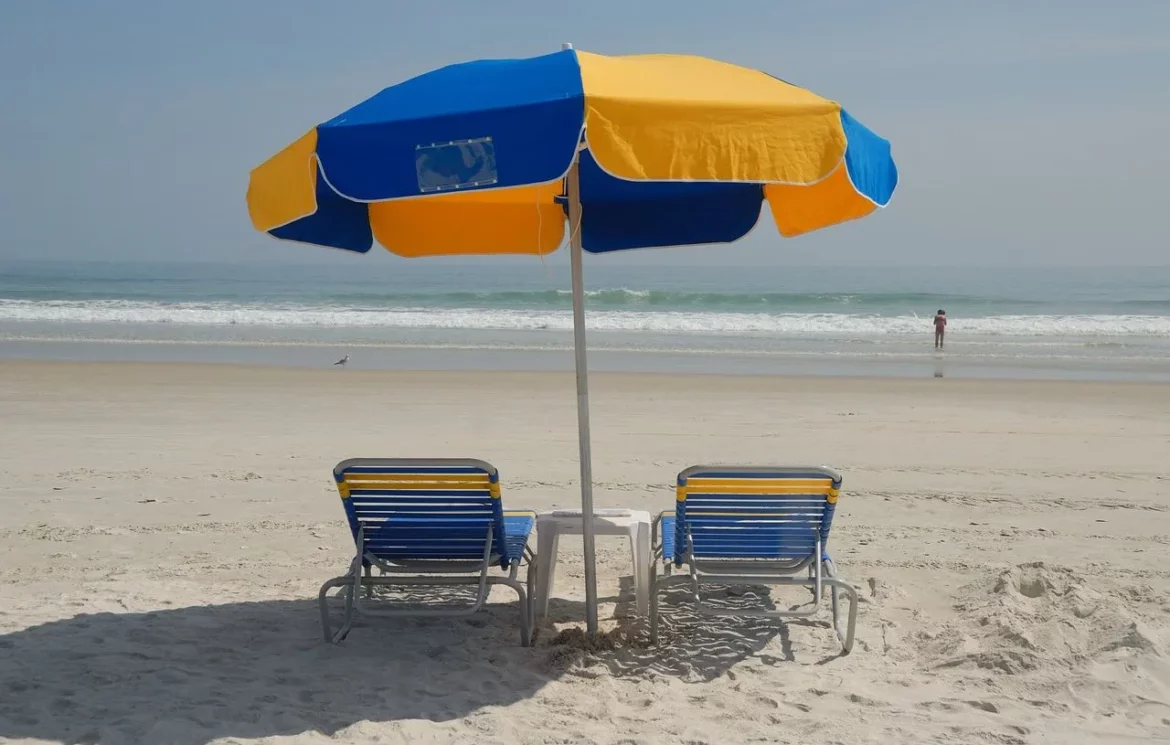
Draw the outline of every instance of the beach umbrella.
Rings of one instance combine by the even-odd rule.
[[[898,178],[888,142],[864,127],[835,102],[764,73],[705,58],[679,55],[601,56],[565,46],[558,52],[528,59],[480,60],[445,67],[390,87],[317,126],[252,171],[246,200],[254,227],[277,238],[365,253],[376,243],[401,256],[548,254],[569,237],[577,382],[587,628],[598,630],[582,254],[667,246],[727,243],[741,238],[755,226],[766,200],[780,234],[789,237],[867,215],[889,202]]]

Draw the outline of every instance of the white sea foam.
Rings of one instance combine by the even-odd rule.
[[[197,304],[173,304],[117,300],[85,301],[50,301],[0,300],[0,322],[31,322],[73,324],[177,324],[197,326],[236,325],[266,327],[466,329],[477,330],[570,330],[573,321],[569,310],[544,310],[404,307],[398,308],[217,303]],[[631,311],[601,309],[588,312],[588,328],[599,331],[645,332],[664,334],[749,334],[802,337],[855,338],[922,335],[925,320],[909,315],[890,316],[829,313],[767,313],[676,311]],[[951,319],[950,331],[973,335],[1030,337],[1101,337],[1134,336],[1170,337],[1170,316],[1148,315],[1001,315]]]

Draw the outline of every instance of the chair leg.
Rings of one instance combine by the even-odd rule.
[[[513,586],[517,592],[519,600],[519,606],[521,621],[521,639],[522,647],[531,647],[533,638],[533,628],[532,624],[533,616],[530,593],[526,591],[525,587],[518,582]]]
[[[830,585],[830,592],[831,610],[834,628],[839,628],[839,592],[836,585]],[[823,564],[823,570],[826,576],[831,579],[835,577],[831,562],[826,560]]]
[[[319,592],[318,601],[320,618],[322,626],[323,635],[326,642],[331,642],[332,638],[332,631],[327,602],[327,592],[334,587],[338,586],[337,579],[349,579],[347,578],[335,578],[324,583]]]
[[[814,572],[814,602],[818,607],[822,600],[823,594],[823,576],[825,568],[825,563],[823,560],[822,542],[818,534],[815,544],[815,555],[816,559],[810,563],[810,567]]]
[[[498,577],[486,579],[489,585],[502,584],[512,588],[517,593],[521,626],[521,641],[523,648],[532,646],[533,626],[532,621],[533,617],[532,596],[526,589],[526,584],[530,585],[535,580],[530,574],[526,579],[526,583],[522,583],[517,579],[519,565],[518,561],[512,565],[508,577],[502,578]]]
[[[373,584],[366,584],[365,588],[365,597],[368,599],[372,599],[374,594],[374,588]],[[372,571],[373,567],[369,564],[365,564],[363,567],[364,576],[368,579],[372,578]]]
[[[359,595],[362,590],[362,573],[355,569],[351,576],[353,581],[346,591],[346,598],[345,613],[342,625],[332,639],[333,643],[339,643],[345,639],[352,628],[357,603],[359,602]]]
[[[320,589],[318,598],[320,618],[325,642],[335,643],[341,640],[348,632],[352,626],[354,607],[354,594],[355,590],[354,573],[334,578],[324,583]],[[346,602],[345,613],[341,627],[337,633],[333,632],[329,616],[328,601],[327,596],[328,592],[337,587],[346,587]],[[357,576],[360,583],[360,569]]]
[[[837,577],[835,567],[830,560],[824,562],[824,567],[827,578],[826,584],[830,585],[834,629],[843,647],[843,654],[849,654],[853,648],[858,606],[858,597],[855,587]],[[841,630],[839,619],[839,591],[843,591],[849,597],[850,605],[845,632]]]

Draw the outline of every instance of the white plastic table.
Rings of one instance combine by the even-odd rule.
[[[596,535],[628,535],[631,546],[637,613],[643,616],[648,615],[650,590],[651,550],[651,520],[649,512],[625,509],[601,509],[594,511],[594,529]],[[583,511],[566,509],[540,513],[537,519],[538,544],[537,553],[541,569],[537,581],[535,613],[538,618],[546,615],[550,593],[554,583],[559,539],[560,534],[583,534]]]

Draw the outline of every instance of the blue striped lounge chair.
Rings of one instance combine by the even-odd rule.
[[[676,509],[655,519],[655,565],[664,562],[664,576],[659,580],[655,569],[650,608],[651,641],[657,643],[658,599],[660,592],[675,584],[689,584],[697,612],[709,615],[763,616],[781,618],[816,616],[821,606],[823,587],[829,589],[834,628],[846,654],[852,650],[858,601],[856,590],[838,577],[826,546],[841,487],[841,476],[826,467],[695,466],[678,474]],[[731,611],[704,606],[699,592],[703,584],[732,585],[800,585],[812,588],[814,604],[796,610],[740,609]],[[839,595],[847,595],[850,601],[846,629],[840,628]],[[672,568],[688,568],[688,574],[672,574]]]
[[[326,581],[319,592],[319,606],[325,640],[339,643],[350,632],[356,611],[372,615],[437,617],[470,615],[481,609],[493,584],[510,586],[518,594],[522,645],[531,645],[533,622],[532,592],[537,572],[536,557],[527,544],[537,516],[531,511],[515,512],[503,511],[498,474],[494,467],[482,461],[463,459],[349,459],[336,465],[334,477],[357,549],[347,574]],[[479,588],[473,603],[455,607],[408,607],[382,600],[373,603],[374,587],[444,586],[469,585]],[[329,591],[340,587],[346,604],[340,629],[332,629],[328,604]],[[520,564],[527,563],[527,584],[518,579]],[[502,569],[503,577],[492,573]]]

